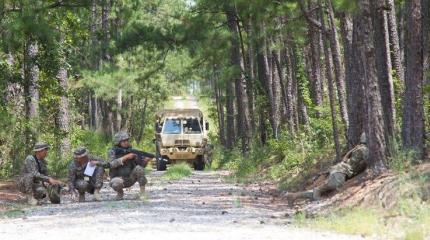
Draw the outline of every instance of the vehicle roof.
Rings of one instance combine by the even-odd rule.
[[[199,118],[203,117],[203,114],[201,110],[199,109],[164,109],[157,112],[156,115],[157,118],[174,117],[178,118],[191,117],[199,117]]]

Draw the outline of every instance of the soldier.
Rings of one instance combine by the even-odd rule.
[[[47,165],[45,159],[48,153],[49,145],[45,143],[37,143],[34,147],[33,151],[34,155],[28,155],[25,160],[25,164],[22,170],[21,176],[18,181],[18,186],[21,192],[25,193],[27,197],[27,200],[30,205],[35,205],[40,204],[41,200],[48,196],[51,203],[58,204],[60,203],[60,193],[62,182],[53,178],[48,176]]]
[[[122,200],[124,195],[123,188],[131,187],[133,185],[137,182],[139,183],[140,187],[139,199],[143,200],[145,196],[145,187],[147,180],[145,176],[144,167],[137,164],[138,159],[137,155],[128,151],[132,148],[129,142],[130,135],[126,132],[121,132],[116,133],[113,140],[114,144],[113,148],[109,150],[108,154],[110,163],[110,174],[109,172],[111,178],[110,185],[117,193],[116,200]]]
[[[76,195],[76,190],[79,194],[78,202],[85,202],[85,193],[87,192],[94,195],[94,199],[97,201],[101,201],[100,190],[102,188],[103,182],[104,168],[108,168],[109,164],[105,162],[100,158],[90,155],[87,149],[83,147],[78,147],[74,152],[74,159],[71,163],[69,169],[69,191],[75,195]],[[84,174],[88,164],[91,166],[97,166],[91,176],[88,176]]]
[[[305,198],[312,200],[319,200],[324,193],[331,191],[336,190],[342,187],[347,179],[351,179],[353,177],[357,175],[365,170],[367,166],[367,162],[369,151],[367,146],[366,135],[363,133],[360,138],[360,144],[355,147],[346,154],[341,162],[333,166],[330,170],[328,179],[325,184],[316,188],[312,190],[294,193],[288,193],[285,195],[288,201],[289,205],[294,204],[294,201],[298,199]]]

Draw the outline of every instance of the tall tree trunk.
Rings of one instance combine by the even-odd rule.
[[[227,129],[226,140],[226,148],[231,150],[234,146],[234,144],[236,140],[235,129],[235,125],[234,120],[235,122],[234,113],[234,92],[233,94],[234,87],[234,83],[233,81],[229,81],[225,86],[226,90],[226,111],[227,115],[226,120],[227,118],[226,126],[227,124],[226,131]]]
[[[92,57],[92,65],[93,69],[98,69],[99,67],[99,59],[97,50],[98,45],[97,30],[97,0],[92,0],[91,5],[91,17],[90,24],[91,44],[91,50],[94,51]]]
[[[214,88],[216,105],[217,109],[218,129],[218,133],[221,145],[225,147],[226,146],[225,129],[225,120],[224,107],[221,100],[221,90],[220,92],[218,73],[216,69],[215,68],[213,75],[214,75],[212,79]]]
[[[423,40],[423,55],[424,62],[423,60],[425,85],[430,86],[430,0],[423,0],[423,7],[422,5],[423,13],[423,35],[424,33]],[[428,113],[430,113],[430,107],[429,105]],[[430,99],[430,93],[429,91],[428,96]]]
[[[284,92],[285,98],[286,114],[288,125],[289,130],[291,135],[295,136],[294,110],[293,95],[292,82],[293,84],[293,68],[292,61],[290,55],[290,50],[289,46],[285,46],[285,50],[283,51],[283,55],[282,59],[286,60],[285,61],[285,65],[287,66],[287,70],[285,88]]]
[[[358,37],[357,48],[358,48],[360,61],[364,64],[363,69],[365,94],[367,98],[366,100],[367,108],[366,133],[367,137],[367,144],[369,148],[369,165],[373,171],[374,174],[377,175],[386,169],[384,162],[386,158],[386,146],[384,132],[384,125],[383,112],[380,93],[377,76],[376,61],[376,57],[375,52],[371,9],[369,0],[358,0],[359,12],[359,17],[363,23],[358,25],[362,28],[357,29]]]
[[[395,69],[397,78],[399,79],[401,83],[404,83],[404,70],[402,62],[403,62],[403,58],[401,54],[398,29],[396,17],[396,10],[394,0],[387,0],[387,6],[389,10],[388,13],[389,39],[390,38],[392,62],[393,68]]]
[[[122,128],[122,114],[121,116],[123,105],[123,90],[120,88],[118,91],[116,105],[117,105],[116,114],[116,126],[115,131],[117,132],[121,130]]]
[[[69,135],[70,128],[69,125],[70,120],[69,113],[68,83],[68,72],[66,66],[66,59],[65,52],[61,50],[60,65],[57,74],[57,78],[61,91],[60,101],[59,106],[57,118],[57,126],[60,131],[60,141],[58,155],[61,159],[66,159],[71,150],[71,145]],[[61,48],[64,48],[64,40],[62,36],[60,42]]]
[[[246,82],[244,74],[244,66],[243,61],[240,50],[239,33],[236,16],[237,14],[236,10],[233,6],[232,8],[226,10],[228,24],[231,34],[231,39],[230,64],[235,67],[234,74],[233,78],[235,83],[236,97],[237,108],[238,112],[239,124],[238,128],[240,128],[241,135],[242,141],[242,152],[247,152],[250,146],[251,136],[251,130],[249,114],[249,107],[248,96],[246,92]]]
[[[346,94],[345,81],[345,75],[344,66],[341,59],[340,46],[339,47],[337,28],[336,28],[334,12],[332,4],[332,0],[327,0],[328,7],[329,21],[330,32],[329,37],[333,62],[334,64],[335,80],[337,88],[339,105],[340,109],[341,116],[346,130],[348,129],[349,123],[347,107],[347,102],[345,94]]]
[[[425,134],[423,107],[423,37],[421,0],[411,0],[406,2],[407,22],[406,38],[405,39],[406,47],[405,51],[406,55],[405,87],[403,115],[402,137],[404,148],[415,151],[419,160],[424,156],[424,132]]]
[[[377,70],[383,110],[386,144],[394,137],[395,127],[395,101],[393,80],[391,74],[391,61],[389,44],[388,23],[386,10],[387,8],[385,0],[377,0],[372,2],[372,8],[374,32],[375,44],[376,64]]]
[[[274,71],[272,84],[273,100],[272,105],[273,111],[273,137],[274,139],[278,139],[281,117],[281,88],[280,81],[282,81],[282,69],[279,63],[279,55],[276,51],[272,51],[272,59],[273,73]]]
[[[323,101],[322,94],[322,82],[323,76],[321,73],[321,63],[320,40],[320,30],[311,23],[308,23],[308,32],[310,55],[310,68],[311,72],[310,77],[311,97],[314,105],[317,107],[321,107]],[[310,3],[313,1],[309,1],[308,10],[316,6]],[[316,115],[318,118],[321,117],[321,113],[317,109]],[[311,12],[311,17],[316,18],[317,14]]]
[[[102,0],[102,30],[103,34],[102,49],[102,54],[101,61],[104,62],[109,62],[111,58],[110,54],[108,50],[110,35],[109,17],[110,13],[110,1],[108,0]]]
[[[39,53],[38,42],[31,36],[29,36],[26,43],[25,47],[24,58],[24,89],[26,117],[27,121],[33,121],[28,126],[26,132],[26,145],[31,146],[36,139],[35,138],[37,129],[39,112],[38,114],[39,100],[39,74],[40,72],[39,67],[37,64],[37,58]]]
[[[332,38],[334,34],[333,33],[333,26],[331,34],[325,33],[324,36],[324,55],[326,72],[329,94],[329,98],[331,114],[332,124],[333,137],[335,145],[336,155],[336,163],[340,162],[342,158],[341,153],[341,149],[339,137],[339,132],[337,122],[336,100],[335,93],[334,85],[333,66],[333,61],[332,56],[337,54],[331,54],[332,49],[330,49],[329,40],[333,44]],[[321,11],[321,24],[325,29],[325,21],[323,16],[321,4],[320,3]],[[338,55],[339,57],[339,52]]]
[[[354,24],[347,12],[342,13],[341,24],[343,39],[345,62],[345,73],[347,97],[349,124],[347,135],[348,143],[348,148],[352,148],[359,143],[361,133],[364,132],[365,107],[363,83],[365,82],[362,74],[364,71],[362,67],[363,65],[359,57],[359,53],[356,47],[358,43],[358,30],[363,28],[358,24],[362,24],[358,17],[354,17]]]

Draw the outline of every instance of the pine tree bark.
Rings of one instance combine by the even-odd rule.
[[[333,137],[335,145],[336,155],[336,163],[340,162],[342,157],[339,136],[339,132],[337,122],[336,99],[335,94],[334,83],[333,62],[332,55],[333,57],[332,50],[334,50],[330,48],[329,41],[333,44],[332,38],[334,34],[333,33],[333,28],[331,34],[325,33],[324,36],[324,55],[326,72],[329,94],[329,98],[331,114],[332,125]],[[321,24],[325,29],[325,22],[321,11]]]
[[[32,36],[28,36],[25,46],[24,55],[24,87],[25,109],[26,117],[27,121],[32,121],[27,127],[25,135],[26,137],[25,141],[27,146],[31,146],[35,140],[37,128],[37,124],[39,113],[38,111],[39,107],[39,76],[40,72],[39,67],[37,64],[37,59],[39,52],[38,42]]]
[[[394,0],[387,0],[388,16],[389,36],[390,40],[392,61],[392,66],[395,70],[395,74],[402,84],[404,83],[404,77],[403,58],[401,54],[399,39],[398,27],[397,23],[396,14],[396,10]]]
[[[71,144],[69,136],[70,126],[69,102],[68,91],[68,71],[66,65],[66,58],[64,50],[63,52],[64,44],[64,40],[61,36],[60,46],[61,44],[60,61],[60,65],[57,74],[57,80],[59,84],[61,91],[60,101],[59,106],[57,117],[57,126],[60,131],[60,142],[58,152],[59,157],[62,159],[66,159],[71,150]]]
[[[372,2],[372,8],[374,32],[375,44],[376,64],[377,70],[383,110],[385,133],[385,140],[387,143],[394,137],[395,131],[395,105],[394,86],[391,71],[391,60],[389,43],[388,22],[386,10],[387,8],[385,0],[377,0]]]
[[[424,135],[425,131],[424,122],[423,97],[423,45],[422,10],[421,0],[411,0],[406,2],[407,24],[405,39],[406,46],[405,53],[406,66],[405,77],[405,87],[403,113],[402,138],[405,149],[415,151],[417,159],[422,159],[424,156]]]
[[[328,16],[329,21],[328,21],[330,29],[329,39],[331,47],[330,46],[334,66],[335,80],[337,88],[338,98],[340,111],[343,124],[344,122],[345,132],[348,129],[349,123],[347,107],[347,102],[345,94],[346,94],[345,79],[345,75],[344,66],[342,62],[339,43],[338,40],[338,35],[337,28],[335,24],[335,19],[334,12],[332,4],[332,0],[327,0],[328,8]]]
[[[341,18],[342,39],[343,39],[345,62],[345,72],[347,100],[348,107],[349,125],[347,133],[348,146],[349,150],[359,143],[360,136],[363,131],[364,133],[365,110],[364,89],[363,90],[364,80],[362,73],[364,72],[362,67],[364,63],[361,62],[357,46],[358,44],[358,30],[362,29],[361,24],[358,17],[354,17],[354,23],[351,18],[351,17],[348,13],[344,12]]]
[[[367,118],[365,127],[366,131],[367,141],[369,149],[369,164],[375,176],[386,170],[385,162],[386,156],[386,146],[384,132],[384,125],[383,112],[380,93],[377,76],[376,59],[374,41],[371,6],[369,0],[358,0],[358,17],[361,18],[362,24],[358,24],[361,28],[357,30],[358,36],[357,45],[360,61],[364,64],[362,68],[364,79],[364,87],[366,99]]]
[[[430,0],[423,0],[423,4],[422,8],[423,12],[423,22],[422,20],[423,26],[423,55],[424,77],[426,86],[430,86]],[[430,100],[430,93],[428,93],[428,97]],[[430,112],[430,108],[429,106],[428,112]]]
[[[102,26],[103,38],[102,45],[101,50],[102,48],[102,54],[101,61],[104,62],[109,62],[111,59],[110,53],[108,51],[109,42],[110,38],[110,28],[109,24],[110,6],[110,1],[108,0],[102,0]]]
[[[228,25],[231,35],[230,39],[231,43],[230,60],[230,64],[235,67],[233,77],[235,85],[236,97],[239,125],[242,141],[242,152],[245,152],[249,150],[251,138],[251,128],[250,121],[248,96],[246,92],[246,82],[244,74],[244,65],[243,60],[240,49],[239,35],[239,31],[236,17],[237,13],[235,8],[231,6],[226,12]]]
[[[312,23],[308,23],[308,34],[310,54],[310,71],[311,69],[310,79],[311,95],[313,103],[316,107],[321,107],[323,102],[322,95],[322,82],[323,76],[321,73],[321,59],[320,44],[320,40],[319,36],[321,31]],[[311,11],[310,16],[315,19],[316,19],[317,14]],[[312,5],[312,1],[309,2],[308,11],[316,5]],[[321,113],[317,109],[316,114],[317,118],[321,117]]]

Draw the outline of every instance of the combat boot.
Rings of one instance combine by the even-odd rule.
[[[296,201],[298,197],[298,193],[287,193],[285,196],[287,200],[288,204],[290,207],[293,206],[295,201]]]
[[[318,201],[322,199],[321,198],[322,192],[320,188],[315,188],[313,192],[312,198],[314,201]]]
[[[85,193],[79,193],[79,197],[78,201],[81,202],[85,202]]]
[[[33,194],[27,194],[27,200],[28,204],[32,206],[36,206],[38,204],[38,200],[34,198]]]
[[[100,189],[95,189],[94,193],[94,197],[95,201],[101,201],[102,199],[100,193]]]
[[[124,193],[122,189],[118,191],[117,192],[117,196],[116,194],[115,200],[123,200]]]

